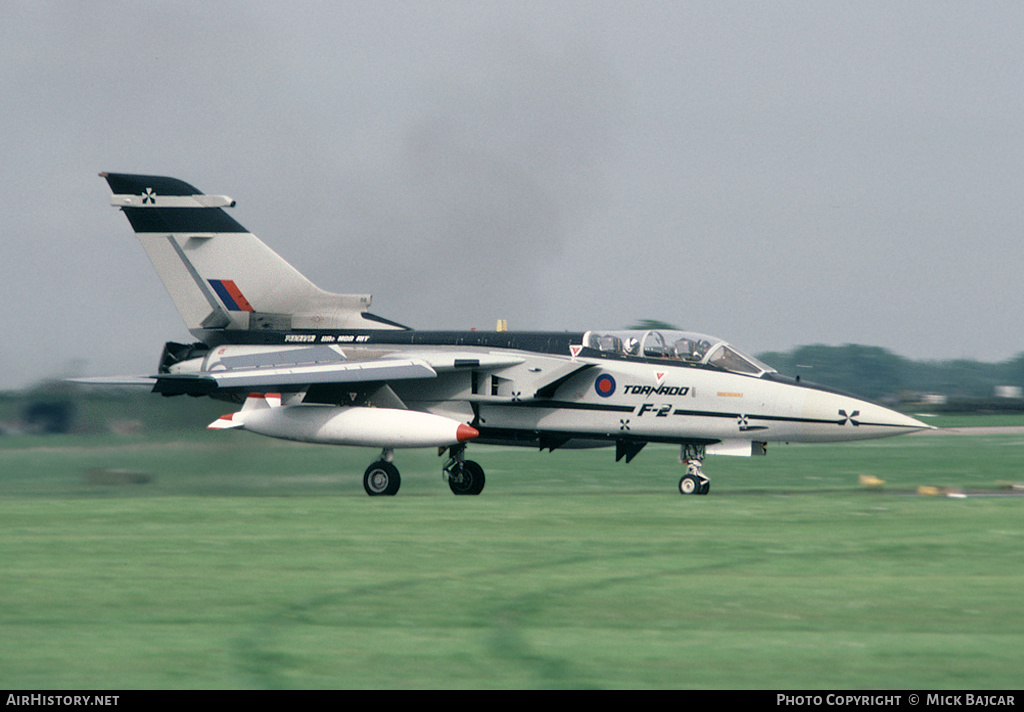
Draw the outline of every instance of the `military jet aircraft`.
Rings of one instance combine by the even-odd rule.
[[[764,455],[769,442],[832,442],[883,437],[930,428],[918,420],[860,398],[784,376],[721,339],[698,333],[662,329],[571,332],[417,331],[370,313],[371,296],[329,293],[317,287],[225,212],[236,203],[225,195],[206,195],[187,183],[170,177],[102,173],[113,193],[112,204],[125,213],[196,342],[165,344],[155,375],[80,380],[92,383],[146,386],[163,395],[208,396],[242,405],[208,426],[212,429],[237,429],[296,441],[381,448],[381,456],[364,473],[364,488],[370,496],[395,495],[401,483],[393,452],[398,448],[435,447],[448,456],[442,470],[453,494],[476,495],[484,489],[484,469],[465,456],[467,444],[522,445],[541,449],[614,447],[616,460],[631,461],[649,442],[677,444],[685,469],[677,486],[681,494],[708,494],[710,484],[701,467],[707,454]]]

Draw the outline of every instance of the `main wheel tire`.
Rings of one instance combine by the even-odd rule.
[[[394,496],[400,488],[400,477],[398,469],[392,464],[385,461],[378,461],[369,466],[364,474],[364,489],[369,496]]]
[[[684,495],[691,495],[700,493],[701,487],[701,482],[696,476],[689,474],[682,476],[679,482],[679,492]]]
[[[451,490],[455,495],[477,495],[481,493],[485,483],[485,477],[483,468],[476,462],[467,460],[463,464],[461,481],[449,476],[448,482]]]
[[[710,487],[710,483],[709,479],[702,482],[697,494],[702,495],[708,495]]]

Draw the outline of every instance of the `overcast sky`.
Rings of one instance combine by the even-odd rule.
[[[912,358],[1004,360],[1024,350],[1022,269],[1024,241],[1024,2],[598,2],[343,2],[137,2],[6,0],[0,4],[0,300],[0,388],[20,387],[49,376],[152,373],[165,340],[191,340],[123,215],[112,207],[100,170],[170,175],[238,201],[231,214],[325,290],[374,294],[373,313],[419,328],[492,328],[499,317],[516,329],[621,328],[646,317],[721,336],[750,353],[812,343],[878,345]]]

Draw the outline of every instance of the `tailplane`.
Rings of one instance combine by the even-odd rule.
[[[102,172],[113,193],[111,204],[123,210],[190,331],[202,340],[212,332],[232,330],[355,329],[406,328],[367,313],[372,296],[328,293],[315,285],[225,212],[236,203],[225,195],[205,195],[188,183],[167,177]]]

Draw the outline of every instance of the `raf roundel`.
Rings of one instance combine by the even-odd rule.
[[[616,387],[615,379],[610,374],[603,374],[596,379],[595,384],[595,390],[599,396],[607,398],[614,394]]]

